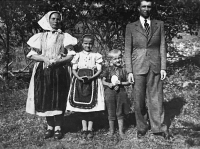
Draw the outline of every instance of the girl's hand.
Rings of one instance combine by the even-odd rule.
[[[78,75],[77,79],[81,81],[84,81],[83,77],[79,77]]]
[[[92,81],[94,78],[92,76],[88,76],[88,81]]]

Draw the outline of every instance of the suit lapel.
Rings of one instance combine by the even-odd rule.
[[[157,23],[155,20],[151,20],[151,24],[150,31],[148,38],[148,42],[150,40],[155,32],[158,28]]]
[[[135,27],[135,29],[146,37],[147,37],[147,36],[146,32],[141,23],[139,19],[135,24],[136,29]]]

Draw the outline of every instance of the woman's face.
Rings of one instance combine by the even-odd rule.
[[[84,51],[90,52],[92,49],[93,44],[93,40],[90,38],[84,38],[83,41],[82,46]]]
[[[54,13],[50,15],[50,19],[49,20],[50,26],[54,29],[58,29],[60,26],[61,17],[60,14],[56,13]]]

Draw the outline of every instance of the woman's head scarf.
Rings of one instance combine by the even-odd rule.
[[[38,23],[44,30],[48,30],[51,31],[56,30],[52,28],[49,22],[51,14],[54,13],[58,13],[61,17],[61,13],[57,11],[50,11],[42,17],[38,22]],[[61,19],[62,21],[62,16]],[[59,28],[58,30],[60,30]]]

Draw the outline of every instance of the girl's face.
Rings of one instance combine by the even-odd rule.
[[[111,62],[114,66],[118,67],[122,65],[122,58],[121,54],[119,55],[113,56],[111,60]]]
[[[82,46],[84,51],[90,52],[92,49],[93,44],[93,40],[90,38],[84,38],[83,41]]]
[[[54,13],[52,14],[51,15],[49,20],[50,26],[54,29],[58,29],[60,25],[61,17],[58,13]]]

